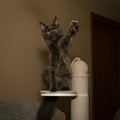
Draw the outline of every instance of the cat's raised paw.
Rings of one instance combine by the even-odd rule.
[[[76,20],[72,20],[71,24],[70,22],[70,26],[71,32],[72,32],[76,33],[79,29],[78,21]]]

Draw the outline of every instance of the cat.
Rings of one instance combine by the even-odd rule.
[[[60,90],[70,90],[70,86],[71,74],[69,70],[70,62],[70,58],[68,55],[69,50],[71,45],[72,38],[78,31],[79,25],[78,27],[78,22],[75,20],[72,21],[68,32],[66,36],[64,38],[63,32],[60,26],[59,21],[57,17],[55,17],[53,21],[52,25],[47,25],[41,22],[40,23],[40,27],[42,32],[42,36],[43,36],[49,49],[49,57],[47,69],[44,71],[43,75],[43,79],[47,87],[46,89],[51,91],[54,92]],[[53,116],[56,104],[58,97],[46,97],[48,96],[44,97],[43,101],[40,107],[39,108],[37,115],[37,120],[52,120],[52,116]]]
[[[43,36],[46,42],[49,49],[49,58],[47,70],[43,73],[43,79],[46,84],[48,90],[52,91],[65,90],[70,90],[70,84],[71,74],[69,70],[70,62],[70,57],[68,56],[68,52],[71,44],[72,38],[78,30],[79,26],[78,27],[78,22],[75,20],[72,21],[67,35],[64,38],[63,32],[59,23],[59,21],[57,17],[55,17],[53,21],[52,25],[47,25],[41,22],[40,23],[40,27],[42,32],[42,36]]]

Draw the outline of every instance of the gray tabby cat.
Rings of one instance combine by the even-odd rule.
[[[56,16],[53,21],[52,25],[47,25],[41,22],[40,21],[40,26],[42,33],[43,36],[46,42],[49,49],[49,60],[47,69],[43,74],[43,79],[47,87],[47,90],[53,91],[64,90],[70,90],[70,83],[71,75],[69,70],[70,62],[70,58],[68,57],[68,53],[71,43],[73,37],[76,33],[78,31],[79,25],[78,27],[78,22],[75,20],[72,21],[68,32],[66,36],[64,38],[63,33],[63,32],[61,28],[58,20]]]

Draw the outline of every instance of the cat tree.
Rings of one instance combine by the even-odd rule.
[[[80,58],[76,57],[72,62],[71,65],[70,70],[71,68],[72,78],[72,90],[77,92],[77,96],[75,100],[74,98],[71,103],[71,120],[89,120],[89,104],[88,89],[88,67],[86,63],[82,60]]]
[[[71,104],[71,120],[89,120],[89,105],[88,88],[88,67],[86,63],[78,57],[74,59],[71,64],[70,68],[72,75],[72,90],[70,91],[58,91],[54,92],[46,91],[40,91],[41,96],[46,97],[44,96],[55,97],[55,96],[62,97],[74,97],[74,99],[72,99]]]
[[[60,89],[55,91],[49,90],[41,90],[40,92],[41,96],[46,97],[69,97],[74,98],[71,102],[71,120],[89,120],[88,105],[89,107],[88,100],[88,76],[87,71],[88,73],[88,67],[86,63],[79,58],[75,58],[72,62],[70,66],[70,64],[66,62],[66,58],[68,60],[66,57],[66,50],[68,50],[69,43],[68,41],[72,42],[71,41],[72,36],[78,31],[78,22],[75,20],[74,19],[71,23],[69,32],[66,37],[65,37],[62,45],[64,46],[61,54],[61,47],[59,51],[59,45],[57,49],[58,53],[53,53],[55,52],[53,48],[55,47],[55,48],[57,47],[52,44],[58,45],[55,43],[59,41],[57,39],[47,39],[45,38],[49,38],[48,34],[46,34],[47,32],[47,28],[49,28],[49,30],[54,29],[55,26],[55,30],[52,31],[52,38],[54,38],[57,36],[59,36],[59,31],[58,34],[53,32],[55,32],[57,27],[58,27],[57,31],[61,30],[60,29],[60,26],[58,22],[58,20],[55,16],[55,18],[52,25],[48,26],[44,25],[46,24],[41,23],[41,27],[45,40],[47,41],[48,47],[54,52],[50,54],[57,55],[50,59],[50,62],[51,60],[53,66],[52,67],[50,66],[54,72],[55,70],[53,69],[57,69],[59,66],[62,67],[61,64],[62,66],[61,62],[65,63],[65,67],[67,68],[68,72],[70,72],[71,76],[71,84],[72,88],[68,90],[64,90]],[[57,67],[54,60],[55,57],[56,61],[58,57],[61,57],[61,61],[60,63],[58,59],[57,63],[58,65]],[[54,80],[55,78],[59,80],[59,77],[54,74],[52,74]],[[61,69],[58,69],[60,73],[64,73]],[[67,87],[70,88],[70,84],[67,84]],[[62,77],[60,78],[62,82],[66,82],[67,81],[62,81]],[[66,42],[68,42],[68,46],[66,46]],[[63,79],[65,79],[66,76],[63,76]],[[64,56],[64,57],[60,55],[63,54]],[[49,31],[49,35],[51,34]],[[51,47],[50,45],[52,45],[52,49]],[[61,86],[58,88],[62,88]],[[56,42],[53,41],[57,40]],[[56,85],[54,83],[52,84]],[[65,85],[64,89],[66,87]],[[69,69],[68,67],[69,64]],[[65,59],[65,61],[63,60]],[[51,81],[53,82],[55,81]],[[60,32],[61,34],[61,31]],[[48,83],[47,84],[48,86]]]

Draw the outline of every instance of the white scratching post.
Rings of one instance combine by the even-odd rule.
[[[77,92],[77,96],[76,98],[72,100],[71,105],[71,120],[89,120],[89,104],[88,89],[88,76],[87,71],[88,73],[88,67],[86,63],[79,58],[76,57],[72,62],[70,68],[72,75],[72,90]]]

